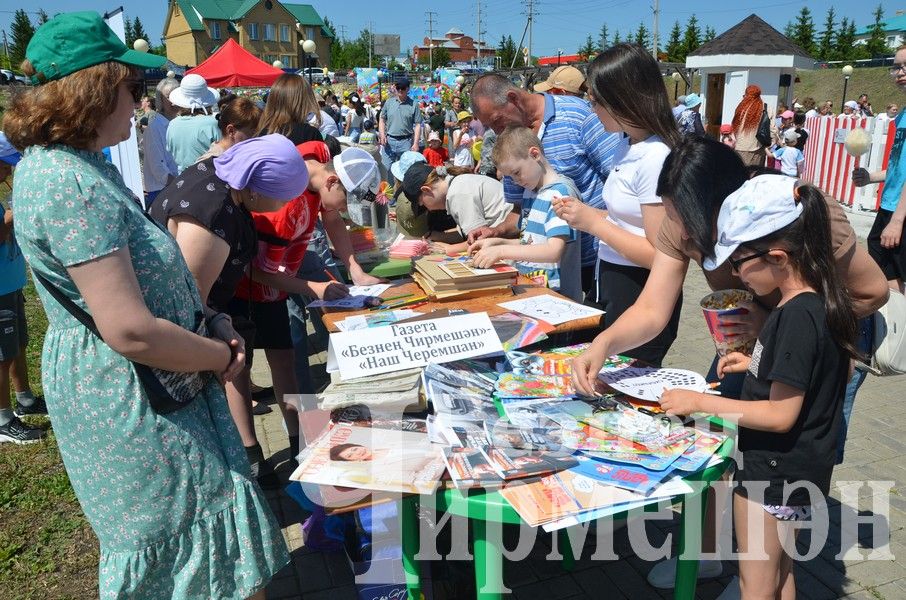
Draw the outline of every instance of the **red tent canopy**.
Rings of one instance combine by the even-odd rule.
[[[186,74],[198,74],[205,78],[209,86],[216,88],[253,86],[270,87],[278,77],[285,72],[262,61],[243,48],[234,40],[230,38],[207,59],[196,67],[187,71]]]

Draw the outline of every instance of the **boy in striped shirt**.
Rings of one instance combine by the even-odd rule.
[[[531,129],[523,126],[509,126],[498,136],[492,155],[499,175],[511,177],[515,183],[525,189],[518,226],[520,234],[517,239],[487,238],[478,240],[469,247],[475,266],[485,268],[503,260],[511,261],[520,273],[527,274],[543,270],[546,274],[549,287],[574,300],[582,302],[580,251],[577,232],[554,213],[552,202],[561,197],[580,197],[579,192],[572,180],[556,173],[544,156],[540,140]]]

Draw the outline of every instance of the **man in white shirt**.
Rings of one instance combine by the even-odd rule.
[[[143,137],[143,185],[145,193],[145,210],[149,209],[158,193],[178,174],[178,167],[173,157],[167,149],[166,136],[170,120],[176,116],[178,110],[169,100],[169,94],[180,85],[176,78],[165,78],[158,83],[154,100],[156,113],[151,119]]]

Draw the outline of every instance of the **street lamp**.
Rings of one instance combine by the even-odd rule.
[[[280,60],[274,60],[272,64],[272,66],[278,69],[283,69],[284,65],[283,64]]]
[[[846,101],[846,97],[848,82],[853,72],[853,67],[850,65],[845,65],[841,70],[844,77],[843,98],[841,102],[841,110]]]
[[[434,45],[432,41],[428,46],[429,50],[429,68],[431,80],[433,83],[433,53]]]
[[[133,49],[138,52],[147,53],[149,50],[149,44],[146,40],[139,38],[134,41],[133,45]],[[142,69],[142,79],[143,87],[146,94],[147,90],[146,74],[144,69]]]
[[[560,66],[561,62],[561,56],[563,52],[563,50],[562,48],[558,48],[557,53],[557,63],[558,67]]]
[[[678,97],[678,84],[682,77],[677,71],[672,73],[671,77],[674,81],[675,86],[674,87],[674,99],[676,100]]]
[[[376,73],[379,87],[379,93],[378,102],[383,106],[382,87],[382,81],[385,76],[385,72],[379,69]]]
[[[308,74],[309,84],[313,85],[312,79],[311,66],[309,63],[309,55],[314,53],[316,49],[316,43],[312,40],[300,40],[300,45],[302,46],[304,63],[305,68]]]

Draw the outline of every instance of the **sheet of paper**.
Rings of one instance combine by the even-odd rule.
[[[391,284],[375,284],[371,285],[364,285],[360,286],[354,285],[348,286],[349,294],[353,296],[369,296],[376,297],[382,294],[393,285]]]
[[[557,325],[571,321],[603,314],[603,311],[568,300],[546,295],[542,295],[499,303],[499,306],[551,324]]]
[[[342,321],[336,322],[335,325],[339,331],[352,331],[378,327],[424,314],[420,312],[408,309],[400,309],[392,311],[380,311],[369,314],[359,315],[353,315],[348,317]]]
[[[503,351],[500,341],[486,313],[477,313],[406,323],[393,323],[387,326],[331,334],[328,352],[328,372],[334,365],[345,379],[426,366],[429,362],[439,363],[499,353]]]
[[[346,297],[334,300],[316,300],[306,305],[309,308],[320,308],[357,309],[364,308],[368,300],[372,296],[358,295],[351,295]]]

